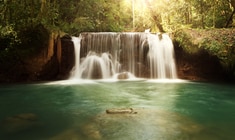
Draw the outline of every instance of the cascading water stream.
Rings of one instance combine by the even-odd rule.
[[[155,78],[164,79],[169,78],[173,79],[177,78],[175,63],[174,56],[174,51],[173,44],[169,36],[165,34],[156,34],[158,35],[149,34],[148,36],[148,40],[149,48],[148,57],[150,65],[150,72],[151,70],[150,76],[151,78]]]
[[[80,63],[80,47],[81,37],[72,37],[73,45],[74,43],[75,57],[75,65],[71,73],[70,79],[75,79],[80,77],[80,69],[79,71]]]
[[[167,34],[136,33],[116,33],[102,32],[100,33],[82,33],[79,38],[73,37],[72,40],[74,42],[76,59],[74,68],[71,74],[71,78],[80,79],[108,79],[114,77],[120,79],[126,79],[136,77],[156,79],[173,79],[177,78],[175,62],[174,57],[174,51],[173,44],[170,38]]]

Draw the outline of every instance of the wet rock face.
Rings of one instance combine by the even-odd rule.
[[[74,65],[74,47],[70,37],[66,36],[61,38],[57,36],[58,37],[51,38],[49,45],[46,51],[45,49],[42,54],[38,56],[35,56],[30,62],[28,66],[29,72],[31,76],[33,81],[38,80],[48,80],[67,79],[69,76],[70,72]],[[46,53],[46,58],[45,56]]]
[[[62,37],[64,38],[61,38],[61,56],[60,67],[59,67],[60,69],[58,77],[60,79],[67,79],[69,76],[70,72],[72,69],[75,63],[75,59],[74,46],[72,40],[71,42],[71,38],[66,37]]]
[[[3,67],[5,68],[0,70],[0,83],[11,82],[39,81],[43,80],[53,80],[64,79],[68,78],[70,72],[74,65],[74,51],[73,42],[71,41],[71,37],[67,36],[60,38],[59,34],[53,33],[51,33],[49,38],[46,38],[45,41],[38,51],[33,54],[30,56],[22,58],[19,59],[21,60],[14,60],[14,62],[9,61],[5,63],[9,63],[9,69],[8,67],[4,67],[4,64],[0,64],[1,68]]]
[[[174,46],[175,50],[175,54],[177,70],[178,77],[181,79],[193,80],[204,81],[225,81],[227,76],[223,69],[223,68],[220,63],[218,58],[215,56],[210,55],[207,51],[203,50],[201,50],[195,53],[189,53],[185,51],[176,43]]]

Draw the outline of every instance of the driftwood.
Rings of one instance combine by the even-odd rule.
[[[137,114],[137,112],[132,109],[134,108],[115,108],[111,109],[107,109],[106,112],[108,114]]]

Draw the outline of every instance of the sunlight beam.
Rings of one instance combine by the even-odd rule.
[[[133,26],[133,30],[135,30],[135,4],[134,0],[132,0],[132,18]]]

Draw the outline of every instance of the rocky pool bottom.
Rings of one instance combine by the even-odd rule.
[[[229,140],[235,138],[235,85],[229,85],[180,81],[173,81],[169,82],[141,80],[139,81],[60,81],[47,83],[11,85],[0,86],[0,138],[6,140],[24,140],[28,139],[35,140],[132,140],[214,140]]]

